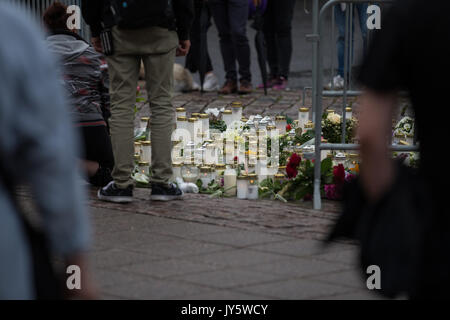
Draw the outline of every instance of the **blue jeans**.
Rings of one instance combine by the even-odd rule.
[[[335,21],[338,28],[339,35],[337,41],[338,67],[338,75],[344,78],[344,67],[345,45],[345,41],[346,11],[342,11],[340,5],[336,5],[334,8]],[[354,4],[353,6],[354,16],[358,16],[359,21],[361,29],[362,39],[363,37],[364,53],[367,45],[367,19],[368,17],[367,12],[368,4]],[[354,20],[357,17],[354,17],[352,26],[352,32],[351,51],[350,51],[353,58],[354,36]],[[348,69],[350,69],[352,62],[349,57]],[[350,10],[348,3],[346,10]]]

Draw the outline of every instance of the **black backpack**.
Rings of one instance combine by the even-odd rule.
[[[119,28],[126,29],[135,29],[152,26],[158,26],[170,29],[175,29],[175,21],[173,9],[172,0],[109,0],[110,4],[110,9],[115,23]]]

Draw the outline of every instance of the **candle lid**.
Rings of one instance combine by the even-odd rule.
[[[141,121],[149,121],[150,118],[148,117],[141,117]]]
[[[172,167],[182,167],[183,165],[183,163],[181,162],[174,162],[173,164],[172,162]]]
[[[136,160],[140,160],[140,154],[135,154],[134,157],[135,162]]]
[[[309,112],[309,108],[305,107],[300,107],[299,110],[301,112]]]
[[[151,141],[143,141],[140,143],[144,146],[148,146],[151,145]]]
[[[148,166],[149,164],[149,162],[145,161],[140,161],[139,163],[138,161],[139,166]]]
[[[184,112],[187,110],[183,107],[178,107],[177,109],[176,107],[176,112]]]
[[[225,169],[226,167],[226,165],[224,164],[216,164],[215,167],[217,169]]]
[[[280,121],[285,120],[286,120],[286,116],[280,115],[278,116],[276,116],[275,119],[276,120]]]
[[[346,109],[346,112],[351,112],[352,110],[352,108],[350,107],[346,107],[345,111]]]
[[[134,145],[138,146],[142,144],[141,142],[137,141],[133,143],[135,144]]]
[[[337,159],[345,159],[346,157],[347,156],[343,153],[340,152],[336,154],[335,157]]]
[[[241,121],[245,123],[249,120],[245,117],[242,117],[241,120]]]
[[[232,102],[231,105],[231,107],[236,108],[241,108],[243,106],[242,102],[236,101],[237,102]]]
[[[232,110],[225,110],[221,113],[228,115],[231,115],[232,114]]]
[[[191,114],[191,117],[193,117],[197,118],[201,115],[199,114],[201,113],[195,112]]]
[[[248,179],[248,175],[244,174],[237,176],[237,179],[240,180],[247,180]]]
[[[355,159],[359,158],[359,154],[355,153],[350,153],[346,156],[348,156],[348,158]]]
[[[335,111],[331,109],[327,109],[326,112],[329,113],[334,113]]]
[[[188,122],[193,123],[197,121],[197,118],[193,117],[192,117],[188,119]]]
[[[267,130],[275,130],[276,128],[276,126],[270,125],[268,127],[267,125]]]
[[[284,179],[285,177],[285,175],[281,173],[276,173],[274,176],[275,179]]]
[[[314,128],[314,123],[310,121],[304,125],[305,129],[307,128],[310,129]]]
[[[187,117],[185,116],[179,116],[178,118],[177,116],[177,121],[187,121]]]
[[[202,119],[208,119],[209,117],[209,115],[205,113],[202,113],[198,116]]]

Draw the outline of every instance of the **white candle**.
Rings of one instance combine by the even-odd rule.
[[[278,130],[280,135],[285,134],[286,132],[287,121],[285,116],[276,116],[275,121],[277,130]]]
[[[237,198],[240,199],[247,199],[248,181],[248,180],[247,176],[241,176],[237,177]]]
[[[173,180],[176,180],[176,178],[182,178],[181,172],[182,164],[183,163],[174,163],[172,164],[173,172]]]
[[[143,129],[147,129],[150,118],[148,117],[142,117],[140,120],[140,128]]]
[[[257,200],[258,198],[258,186],[256,178],[257,178],[255,174],[249,174],[249,183],[247,191],[247,199],[252,200]]]
[[[201,125],[201,132],[205,135],[204,137],[205,139],[209,139],[210,138],[209,125],[209,115],[207,114],[202,114],[200,115]]]
[[[228,127],[230,126],[233,121],[233,115],[231,110],[224,110],[222,113],[222,119]]]
[[[149,175],[149,163],[144,161],[140,161],[142,162],[139,162],[138,166],[139,168],[139,172],[146,175]]]
[[[181,107],[177,108],[176,109],[176,116],[179,117],[186,117],[186,112],[185,108]]]
[[[234,102],[231,104],[233,119],[232,121],[235,122],[241,121],[242,115],[243,106],[241,102]]]
[[[309,108],[299,108],[298,117],[298,127],[302,129],[302,132],[305,132],[305,125],[308,123],[309,119]]]
[[[143,141],[142,144],[142,149],[141,147],[142,152],[141,159],[146,162],[151,163],[151,142],[149,141]]]
[[[141,142],[135,142],[134,145],[134,151],[135,155],[140,155],[141,153],[141,146],[142,146]]]
[[[226,196],[235,196],[236,194],[236,187],[237,177],[236,172],[234,168],[229,167],[225,170],[224,175],[224,186],[225,192],[224,192]]]
[[[346,118],[347,120],[352,118],[352,109],[351,107],[347,107],[346,110]]]
[[[211,168],[206,166],[200,168],[200,179],[202,182],[202,187],[206,189],[213,179],[212,180]]]

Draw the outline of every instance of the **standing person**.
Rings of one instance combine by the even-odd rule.
[[[295,6],[295,0],[283,0],[277,1],[271,0],[267,0],[268,2],[266,10],[263,17],[264,21],[263,25],[263,29],[267,50],[267,58],[270,71],[270,76],[267,85],[268,88],[272,88],[276,90],[283,90],[287,87],[292,51],[292,36],[291,32],[293,15]],[[262,0],[253,0],[255,5],[261,5]],[[264,88],[263,83],[257,87]]]
[[[219,33],[221,53],[226,74],[226,80],[224,85],[219,91],[220,94],[229,94],[238,92],[242,94],[251,93],[252,89],[250,65],[250,48],[246,32],[247,32],[248,13],[249,9],[248,0],[209,0],[211,11]],[[239,68],[240,82],[238,88],[238,74],[236,64],[238,62]]]
[[[450,2],[445,0],[434,1],[432,5],[421,0],[395,1],[389,13],[383,16],[381,30],[376,33],[361,68],[359,82],[366,88],[361,104],[358,135],[361,145],[361,155],[364,165],[361,169],[359,188],[363,194],[362,199],[352,199],[349,192],[347,203],[349,212],[362,206],[355,214],[356,221],[345,224],[354,226],[347,233],[361,237],[378,237],[363,255],[370,257],[378,251],[380,260],[394,261],[385,268],[377,261],[372,259],[371,264],[379,265],[382,273],[382,288],[392,288],[399,278],[405,280],[403,290],[411,298],[428,298],[448,299],[450,295],[450,213],[448,207],[448,191],[445,186],[450,178],[450,172],[435,167],[444,157],[438,151],[449,136],[448,127],[437,123],[437,119],[449,119],[450,112],[446,105],[448,98],[448,88],[446,76],[450,71],[450,48],[446,43],[450,36],[450,21],[447,16],[450,9]],[[389,138],[392,134],[392,118],[395,109],[398,105],[396,96],[399,90],[408,92],[414,109],[420,152],[420,161],[417,172],[405,174],[406,169],[395,165],[388,147]],[[428,45],[424,46],[416,39],[426,39]],[[430,106],[436,106],[435,112],[430,112]],[[367,226],[362,233],[364,221]]]
[[[99,199],[107,201],[124,203],[132,201],[134,183],[131,176],[134,166],[134,147],[133,143],[134,129],[134,108],[136,96],[136,90],[141,60],[145,66],[146,83],[151,113],[152,162],[151,167],[152,200],[167,200],[181,199],[183,195],[180,189],[172,183],[171,136],[175,120],[175,110],[171,102],[173,90],[173,67],[176,55],[184,56],[188,53],[190,46],[189,34],[193,17],[193,0],[187,0],[141,0],[128,3],[124,6],[123,1],[91,1],[83,0],[82,7],[84,18],[91,28],[94,46],[99,50],[103,50],[99,36],[102,31],[109,31],[102,28],[102,23],[106,26],[110,6],[109,2],[115,7],[113,19],[119,23],[111,28],[112,51],[107,58],[110,76],[111,115],[110,126],[115,163],[112,175],[114,180],[98,192]]]
[[[32,270],[36,256],[31,251],[31,237],[15,204],[13,188],[19,184],[26,184],[30,186],[41,220],[42,230],[48,243],[51,254],[59,258],[67,265],[78,265],[81,269],[81,290],[73,290],[72,294],[77,294],[79,298],[94,297],[86,266],[86,253],[89,248],[90,234],[88,218],[84,202],[83,191],[79,184],[75,163],[77,144],[69,115],[69,110],[63,98],[63,88],[59,85],[55,67],[56,59],[52,59],[42,42],[43,35],[37,31],[39,27],[30,23],[26,16],[4,3],[0,3],[0,43],[5,44],[0,46],[0,142],[0,299],[37,299]]]
[[[107,84],[108,80],[107,73],[102,71],[102,56],[98,53],[83,39],[74,32],[67,28],[67,21],[70,16],[67,12],[67,6],[56,1],[46,11],[43,16],[44,24],[50,35],[47,38],[47,44],[50,51],[61,60],[64,86],[70,99],[71,111],[75,125],[80,132],[83,139],[83,150],[82,161],[90,183],[96,186],[103,187],[112,180],[111,174],[114,164],[114,160],[111,143],[106,121],[103,116],[111,111]]]
[[[333,79],[325,88],[330,89],[333,87],[336,89],[343,89],[345,76],[344,74],[345,60],[345,40],[346,18],[346,12],[350,10],[349,5],[345,3],[342,3],[334,6],[335,22],[338,28],[337,50],[338,66],[337,75]],[[353,4],[354,16],[358,16],[363,43],[363,49],[365,53],[367,46],[367,20],[368,16],[367,13],[368,3],[361,3],[359,4]],[[348,52],[348,71],[352,66],[353,61],[350,61],[350,52],[353,58],[354,40],[354,29],[355,17],[352,21],[352,33],[351,46]]]
[[[211,12],[207,0],[194,0],[195,8],[195,17],[190,35],[191,41],[191,48],[186,58],[185,67],[192,73],[200,72],[201,46],[201,36],[202,30],[201,19],[202,11],[206,13],[208,22],[207,28],[211,27]],[[206,72],[203,86],[203,90],[207,92],[219,90],[218,80],[213,71],[213,68],[209,54],[207,43],[203,44],[206,48]],[[198,84],[194,82],[194,88],[201,88]]]

